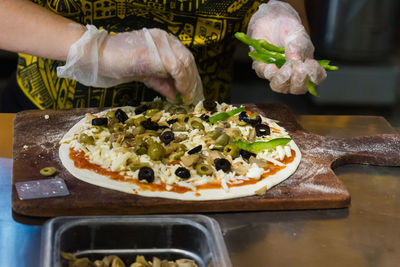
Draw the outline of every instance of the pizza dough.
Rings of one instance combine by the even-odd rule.
[[[294,141],[290,139],[288,143],[254,153],[250,158],[243,158],[242,149],[239,154],[228,153],[224,146],[231,144],[239,146],[238,142],[251,143],[290,138],[285,130],[274,121],[257,114],[251,114],[251,111],[244,111],[210,124],[211,117],[223,118],[217,114],[237,112],[238,108],[225,104],[217,104],[212,111],[206,109],[201,101],[196,107],[174,106],[157,99],[153,102],[143,103],[137,107],[114,108],[95,114],[88,114],[70,129],[60,142],[59,156],[66,169],[78,179],[97,186],[147,197],[157,197],[184,200],[217,200],[244,197],[263,193],[288,178],[297,168],[301,159],[301,153]],[[149,155],[138,150],[139,139],[148,143],[163,147],[163,157],[153,160]],[[262,124],[268,126],[269,132],[254,133],[255,125],[242,121],[239,116],[258,119],[257,125]],[[154,172],[154,181],[150,182],[138,179],[141,166],[150,167]],[[229,170],[218,169],[213,162],[215,155],[227,160],[231,166]],[[213,170],[210,175],[200,175],[196,168],[201,162]],[[173,131],[174,137],[173,141],[160,140],[160,134],[166,131]],[[176,175],[177,168],[183,168],[189,171],[190,177],[182,178]],[[107,118],[106,125],[93,126],[92,121],[97,118]],[[158,124],[157,130],[140,128],[145,120],[152,125]],[[229,137],[225,142],[217,142],[218,138],[214,135],[218,131],[220,137],[223,133]],[[194,159],[194,164],[189,160]],[[190,155],[189,151],[195,152]]]

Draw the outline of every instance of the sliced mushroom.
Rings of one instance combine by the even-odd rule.
[[[169,155],[179,149],[180,145],[180,144],[172,142],[173,143],[171,143],[166,146],[165,147],[165,154],[168,155]]]
[[[151,118],[152,121],[157,122],[161,119],[162,115],[162,112],[158,112],[154,114]]]
[[[258,195],[264,195],[265,194],[267,190],[267,186],[265,186],[255,191],[255,194]]]
[[[267,169],[269,169],[269,163],[267,161],[255,158],[256,157],[252,156],[249,159],[249,163],[251,164],[255,163],[260,168],[262,168],[266,170]]]
[[[126,267],[126,266],[122,260],[118,257],[117,256],[113,259],[111,267]]]
[[[199,159],[199,155],[197,154],[192,154],[194,155],[190,155],[182,156],[181,159],[182,163],[187,167],[190,167],[194,165]]]
[[[256,132],[254,128],[252,128],[249,130],[248,141],[250,142],[254,142],[256,138]]]
[[[242,175],[246,175],[248,171],[249,167],[249,165],[241,163],[240,161],[239,163],[235,164],[233,164],[234,170],[237,173],[235,174]]]
[[[197,267],[197,265],[193,260],[185,259],[178,259],[180,260],[176,260],[176,262],[178,266],[179,267]]]

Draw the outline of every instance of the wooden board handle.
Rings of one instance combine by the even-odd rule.
[[[385,166],[400,166],[400,135],[396,134],[381,134],[383,135],[365,136],[346,139],[342,139],[338,142],[340,145],[338,149],[342,150],[343,154],[334,161],[331,167],[335,167],[346,164],[367,164]]]

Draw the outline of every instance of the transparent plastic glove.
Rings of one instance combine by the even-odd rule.
[[[65,66],[56,68],[58,77],[74,79],[87,86],[101,87],[105,88],[133,81],[140,81],[167,97],[174,100],[177,93],[182,93],[185,103],[196,103],[204,99],[201,80],[192,54],[177,38],[160,29],[145,29],[111,35],[104,30],[98,30],[94,25],[87,25],[87,30],[81,38],[71,46],[69,52]]]
[[[259,77],[270,80],[271,90],[282,93],[303,94],[307,92],[307,80],[309,79],[315,84],[320,84],[326,77],[326,71],[313,59],[314,47],[305,29],[297,12],[288,4],[280,1],[271,0],[266,4],[260,5],[258,10],[252,17],[249,23],[247,35],[255,39],[263,39],[277,46],[284,47],[285,51],[286,62],[279,70],[275,64],[268,64],[256,61],[253,62],[253,68]]]

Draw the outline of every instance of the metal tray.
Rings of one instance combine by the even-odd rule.
[[[187,258],[195,260],[198,265],[202,267],[210,266],[227,267],[232,267],[218,223],[214,219],[201,215],[149,215],[147,216],[100,216],[78,217],[58,217],[50,220],[45,224],[42,234],[41,257],[41,266],[47,267],[60,266],[67,266],[67,262],[61,259],[60,251],[72,253],[78,257],[87,257],[92,260],[101,259],[107,255],[118,255],[129,266],[135,259],[137,255],[144,255],[148,261],[155,256],[161,259],[175,260],[181,258]]]

